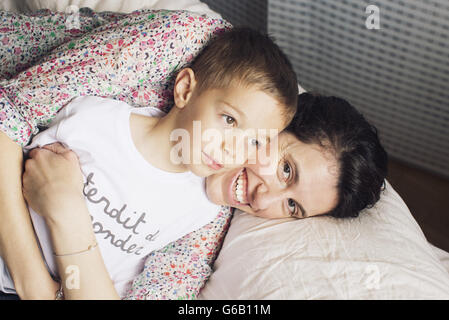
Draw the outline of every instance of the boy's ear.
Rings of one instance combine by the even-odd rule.
[[[190,68],[184,68],[177,75],[174,87],[174,99],[175,105],[179,108],[184,108],[192,96],[197,83],[195,77],[194,71]]]

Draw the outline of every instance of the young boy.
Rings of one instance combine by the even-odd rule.
[[[48,129],[35,137],[29,149],[58,141],[70,148],[77,154],[84,177],[83,192],[97,241],[90,247],[99,248],[108,272],[119,295],[123,296],[128,285],[141,269],[146,255],[210,222],[218,212],[218,207],[208,201],[204,187],[204,177],[242,164],[259,144],[264,144],[287,126],[296,109],[297,89],[296,77],[288,60],[270,38],[248,29],[235,29],[219,35],[202,51],[189,68],[181,70],[177,76],[174,89],[174,106],[165,117],[157,108],[133,108],[120,101],[88,96],[77,98],[60,111]],[[51,238],[44,219],[30,208],[33,225],[45,259],[52,276],[57,277],[56,256],[76,256],[90,251],[53,252]],[[14,286],[5,267],[0,291],[14,294]],[[238,154],[235,145],[242,141],[250,143],[244,155]]]

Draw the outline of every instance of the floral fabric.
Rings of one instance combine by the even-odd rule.
[[[67,15],[46,10],[30,15],[20,15],[0,11],[0,129],[20,145],[25,146],[39,129],[49,124],[57,112],[73,98],[83,95],[94,95],[122,100],[133,106],[153,106],[167,112],[172,105],[173,78],[177,70],[185,67],[204,46],[212,36],[231,26],[225,21],[183,11],[149,10],[136,11],[130,14],[97,13],[85,8],[80,10],[79,27],[75,29],[67,27]],[[217,254],[232,215],[231,209],[223,206],[221,212],[213,222],[148,256],[143,271],[134,281],[125,299],[195,299],[212,271],[211,266]]]
[[[7,78],[14,70],[12,64],[19,70],[39,57],[39,63],[21,72],[9,80],[3,80],[0,84],[0,129],[12,139],[23,146],[28,143],[32,135],[38,132],[39,127],[48,125],[58,110],[75,97],[83,95],[92,95],[112,98],[124,101],[133,106],[152,106],[168,111],[172,105],[172,93],[174,76],[179,69],[185,67],[204,46],[212,36],[231,26],[223,20],[210,18],[185,11],[143,10],[124,15],[120,14],[106,16],[107,22],[92,18],[79,36],[73,29],[68,37],[66,30],[54,40],[41,43],[40,38],[46,39],[58,30],[54,21],[60,19],[60,27],[68,15],[61,13],[52,15],[51,22],[44,23],[32,16],[3,14],[0,27],[0,43],[16,43],[20,45],[8,50],[6,46],[1,46],[0,59],[6,63],[2,73]],[[83,33],[88,28],[95,28],[89,32]],[[11,55],[21,57],[11,59]]]

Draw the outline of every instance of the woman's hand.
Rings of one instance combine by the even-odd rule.
[[[54,143],[40,148],[36,148],[30,151],[29,156],[25,163],[25,171],[23,175],[23,195],[29,206],[35,211],[47,220],[54,221],[63,221],[67,223],[74,218],[70,214],[77,211],[72,209],[84,203],[83,192],[83,177],[80,168],[78,158],[74,152],[66,148],[59,143]]]

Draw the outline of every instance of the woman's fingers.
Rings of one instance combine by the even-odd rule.
[[[67,152],[71,151],[71,150],[63,146],[61,143],[57,142],[55,143],[49,144],[42,147],[37,147],[31,150],[28,155],[29,155],[29,158],[35,158],[37,154],[41,153],[44,150],[50,151],[57,154],[63,154]]]
[[[57,142],[56,143],[48,144],[42,147],[42,148],[53,152],[59,154],[61,154],[71,150],[63,146],[61,143]]]
[[[33,149],[28,153],[28,157],[31,159],[34,159],[35,158],[37,153],[39,153],[39,152],[41,148],[38,147]]]
[[[56,143],[54,143],[43,146],[43,149],[51,151],[56,154],[62,155],[62,156],[68,160],[73,162],[79,164],[79,159],[75,152],[74,153],[71,149],[67,148],[57,141]]]
[[[59,143],[55,143],[41,148],[36,148],[30,151],[29,158],[25,163],[25,168],[23,176],[23,193],[26,200],[33,210],[45,217],[50,217],[55,218],[59,211],[64,209],[68,205],[83,198],[82,190],[83,188],[83,177],[76,154],[72,151],[64,147]]]
[[[79,164],[79,160],[76,154],[71,149],[64,147],[61,143],[57,142],[55,143],[49,144],[42,147],[38,147],[33,149],[28,153],[28,157],[31,159],[41,160],[46,159],[43,161],[51,161],[51,159],[55,159],[59,156],[61,156],[67,160],[71,161],[71,162]]]

